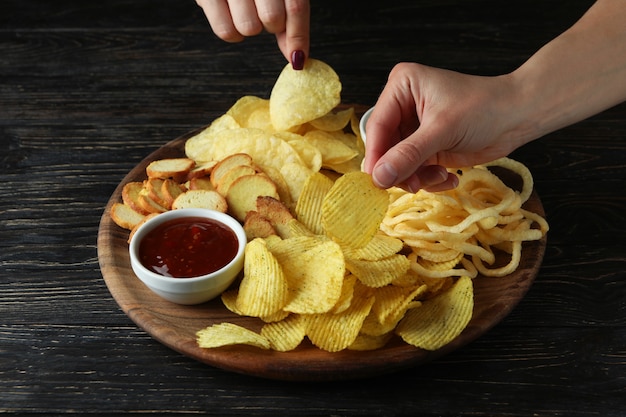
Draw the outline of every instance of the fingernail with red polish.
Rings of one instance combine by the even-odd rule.
[[[291,56],[291,60],[292,68],[295,70],[301,70],[304,68],[305,56],[304,51],[300,50],[296,50],[292,52]]]

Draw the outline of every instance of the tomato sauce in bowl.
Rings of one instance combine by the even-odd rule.
[[[202,217],[183,217],[169,220],[159,225],[146,234],[139,245],[139,259],[146,268],[163,276],[178,278],[184,278],[195,277],[212,273],[222,268],[234,259],[238,249],[238,242],[235,233],[228,227],[219,221]]]

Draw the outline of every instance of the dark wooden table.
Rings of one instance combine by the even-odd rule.
[[[521,148],[513,156],[531,168],[551,227],[543,265],[527,296],[503,322],[468,346],[426,365],[364,380],[319,383],[273,381],[227,372],[196,362],[156,342],[121,311],[107,289],[99,269],[96,240],[102,211],[115,187],[140,160],[174,138],[210,122],[244,94],[267,96],[284,62],[271,36],[264,35],[233,46],[216,39],[193,0],[27,1],[7,0],[0,3],[0,404],[0,412],[25,415],[155,413],[241,415],[592,416],[625,416],[626,408],[626,105],[622,105]],[[573,23],[593,2],[589,0],[442,1],[438,0],[372,2],[315,0],[312,9],[312,55],[331,64],[342,78],[344,102],[373,104],[394,63],[408,60],[489,76],[513,70],[538,48]]]

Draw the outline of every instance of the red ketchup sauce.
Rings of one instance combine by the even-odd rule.
[[[238,249],[238,242],[234,231],[219,221],[200,217],[187,217],[167,221],[148,232],[139,244],[139,260],[146,268],[163,276],[179,278],[186,278],[200,276],[217,271],[234,259]]]

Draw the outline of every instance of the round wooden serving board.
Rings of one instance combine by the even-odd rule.
[[[253,318],[237,316],[225,308],[219,298],[200,305],[186,306],[168,302],[150,291],[134,274],[130,266],[127,241],[129,232],[117,226],[111,219],[109,213],[112,204],[121,201],[122,186],[131,181],[141,181],[146,178],[145,169],[149,162],[159,159],[184,156],[184,142],[201,130],[198,129],[170,142],[147,157],[128,174],[112,194],[101,219],[98,236],[98,256],[103,277],[110,292],[125,314],[155,339],[174,350],[201,362],[230,371],[272,379],[310,381],[352,379],[368,377],[392,372],[425,363],[462,347],[482,335],[507,316],[527,292],[539,270],[545,250],[546,239],[524,243],[521,264],[513,274],[502,278],[478,277],[474,279],[475,304],[473,317],[465,330],[453,341],[439,350],[430,352],[407,345],[400,338],[394,338],[384,348],[373,351],[344,351],[333,353],[322,351],[306,341],[294,351],[283,353],[240,345],[211,349],[197,347],[195,333],[199,330],[216,323],[228,321],[259,331],[263,322]],[[543,216],[544,210],[539,198],[534,192],[524,207]]]

